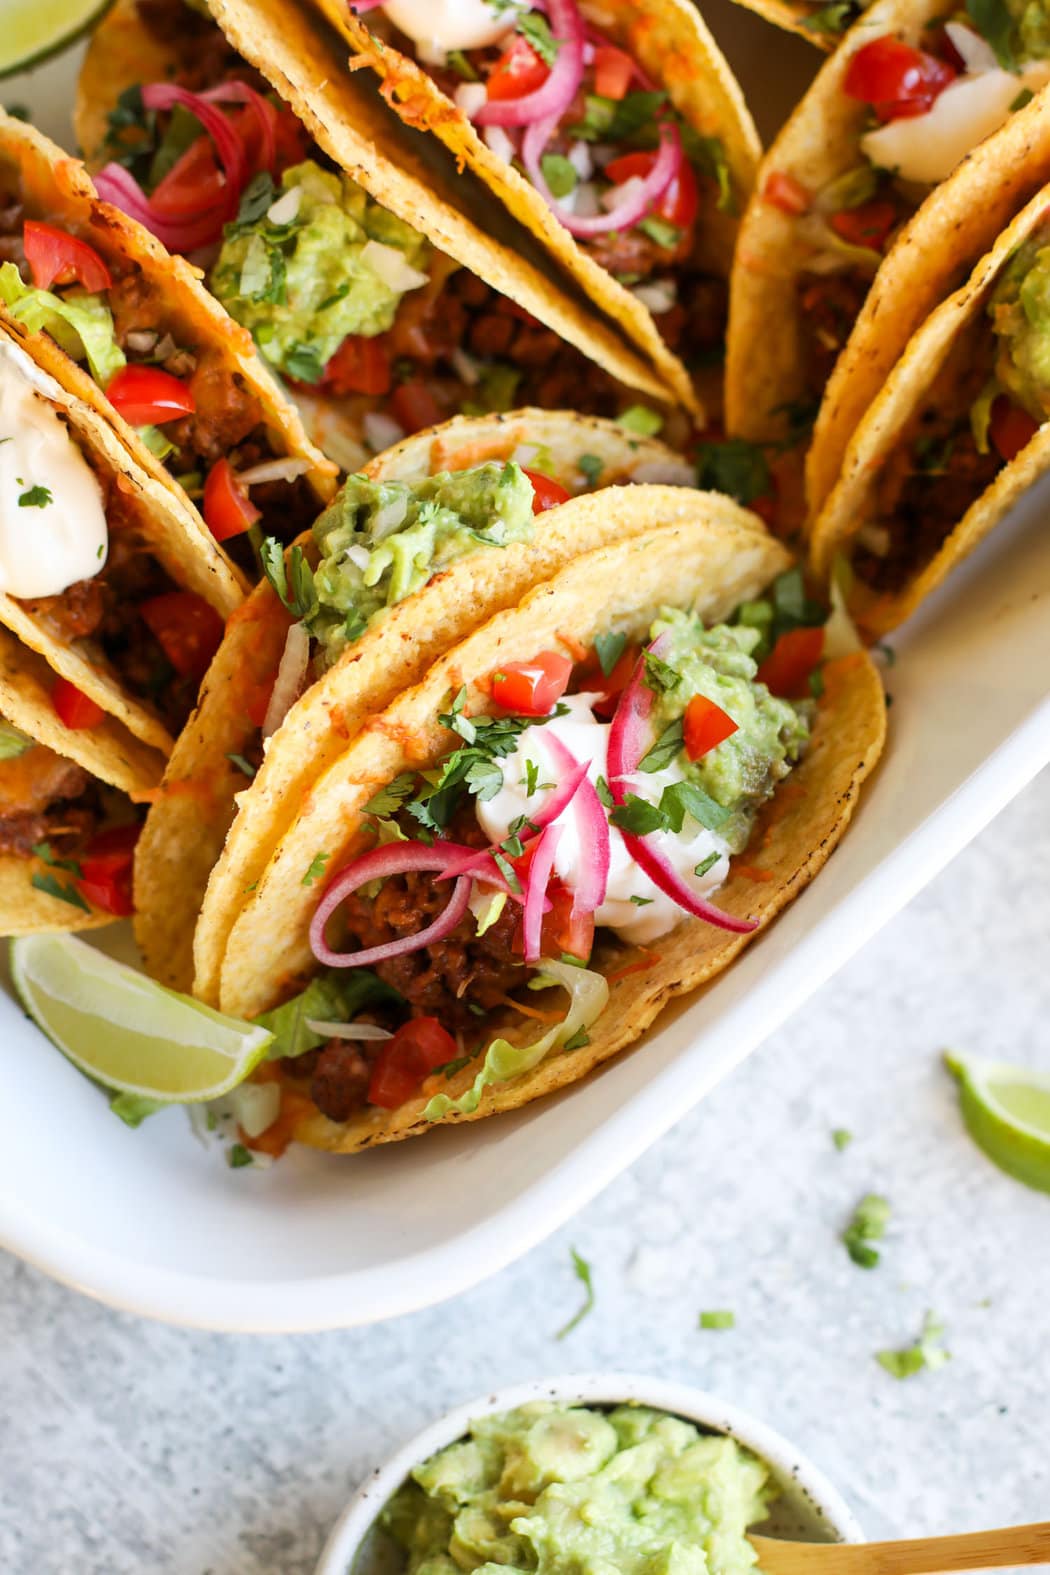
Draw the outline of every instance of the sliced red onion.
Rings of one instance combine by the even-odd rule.
[[[529,823],[538,833],[559,817],[577,792],[586,777],[586,763],[576,762],[571,756],[572,768],[561,784],[554,789],[540,807],[527,817]],[[454,860],[442,870],[442,878],[453,878],[464,873],[472,873],[475,877],[489,881],[493,878],[486,872],[486,866],[492,858],[493,848],[477,850],[471,848],[463,860]]]
[[[534,92],[517,99],[490,100],[474,114],[473,120],[478,125],[526,126],[543,119],[560,117],[566,111],[576,94],[584,73],[583,49],[584,25],[574,0],[549,0],[546,9],[552,34],[561,42],[547,80]]]
[[[169,251],[190,253],[210,244],[218,238],[225,220],[225,208],[209,208],[193,219],[184,221],[165,218],[154,211],[148,197],[128,170],[116,163],[110,163],[95,175],[94,181],[99,197],[117,208],[151,232]]]
[[[420,949],[444,937],[457,925],[467,912],[471,889],[470,877],[463,876],[456,881],[448,905],[433,923],[415,934],[378,946],[351,953],[336,953],[326,944],[325,933],[328,920],[346,898],[360,887],[373,881],[414,870],[442,870],[452,859],[469,851],[459,844],[437,841],[431,846],[415,842],[394,842],[372,850],[358,857],[336,874],[325,892],[311,921],[309,939],[314,956],[325,966],[341,968],[367,966]]]
[[[260,130],[260,153],[258,169],[273,171],[277,157],[277,110],[268,98],[259,93],[248,84],[239,80],[219,84],[199,96],[207,102],[222,103],[244,103],[252,110]]]
[[[348,0],[348,10],[353,14],[362,15],[380,7],[384,2],[384,0]]]
[[[607,754],[610,793],[617,804],[622,804],[626,796],[625,780],[633,775],[651,740],[651,730],[648,725],[654,694],[644,682],[645,664],[643,655],[623,693],[610,727]],[[755,922],[735,918],[695,894],[665,857],[656,850],[647,838],[622,831],[623,842],[629,854],[655,885],[687,912],[720,928],[737,933],[749,933],[758,927]],[[667,634],[658,637],[647,649],[656,656],[666,648]]]
[[[302,691],[309,662],[309,635],[304,623],[296,622],[289,629],[274,685],[263,721],[262,738],[267,741],[277,730]]]
[[[582,238],[630,228],[646,217],[680,170],[683,155],[679,131],[670,121],[664,121],[659,126],[660,140],[657,156],[649,173],[644,178],[634,177],[624,185],[632,187],[633,195],[619,202],[608,212],[588,217],[574,215],[552,195],[543,174],[541,159],[557,124],[555,116],[529,125],[522,144],[522,159],[531,181],[552,210],[571,233]]]
[[[378,1025],[366,1022],[329,1022],[319,1019],[309,1018],[305,1020],[306,1028],[317,1034],[330,1038],[352,1041],[387,1041],[393,1037],[391,1031],[384,1029]]]
[[[541,934],[544,905],[561,831],[559,826],[552,824],[546,827],[534,843],[527,876],[524,898],[523,925],[523,947],[525,963],[532,965],[541,959]]]
[[[247,163],[243,145],[228,117],[209,101],[216,93],[246,85],[240,84],[224,84],[206,97],[169,83],[151,83],[142,87],[142,102],[147,109],[162,112],[180,105],[194,115],[213,142],[225,175],[228,190],[235,204],[247,180]],[[232,203],[229,195],[226,204]]]
[[[609,824],[595,787],[587,775],[584,762],[583,774],[572,800],[572,804],[582,855],[577,883],[574,890],[573,914],[592,914],[600,908],[606,897],[611,854]],[[549,733],[545,742],[560,771],[571,775],[580,769],[580,764],[559,737]]]

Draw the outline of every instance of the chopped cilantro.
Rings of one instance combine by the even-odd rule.
[[[301,343],[290,348],[283,358],[283,366],[288,375],[301,382],[312,385],[320,381],[324,372],[324,364],[316,347],[311,345]]]
[[[562,41],[552,36],[547,19],[540,12],[530,11],[520,18],[516,24],[515,31],[522,36],[544,63],[550,67],[554,64]]]
[[[471,1056],[464,1055],[453,1059],[435,1069],[435,1075],[442,1075],[447,1079],[452,1077],[472,1060]]]
[[[1017,112],[1031,102],[1034,97],[1032,90],[1024,86],[1012,101],[1009,107],[1011,113]]]
[[[1005,0],[966,0],[965,9],[976,30],[988,42],[1002,68],[1013,73],[1018,69],[1013,44],[1013,18]]]
[[[469,60],[466,54],[461,50],[449,50],[446,59],[449,67],[462,81],[473,82],[479,81],[479,75]]]
[[[265,537],[261,545],[260,554],[263,569],[267,579],[286,609],[294,618],[305,619],[317,606],[312,571],[303,554],[302,548],[297,545],[290,547],[287,560],[280,542],[276,537]]]
[[[577,461],[577,468],[586,479],[589,486],[595,487],[604,469],[604,461],[598,456],[588,453],[580,455]]]
[[[585,1047],[590,1044],[589,1033],[582,1027],[566,1041],[562,1047],[564,1051],[573,1051]]]
[[[547,717],[494,717],[482,715],[466,719],[461,711],[465,693],[461,692],[450,711],[438,717],[441,724],[463,735],[463,723],[472,731],[472,740],[465,747],[451,752],[436,771],[424,773],[416,795],[403,806],[426,830],[436,834],[447,826],[465,790],[484,802],[495,796],[503,785],[503,773],[497,761],[513,752],[523,731],[532,726],[544,725],[554,717],[565,714],[567,708],[560,705]]]
[[[46,508],[53,502],[53,495],[48,487],[38,484],[28,488],[18,496],[18,507]],[[22,478],[17,478],[19,485],[26,486]]]
[[[595,94],[586,94],[584,119],[567,128],[567,135],[581,140],[593,142],[625,143],[649,127],[666,104],[666,94],[660,91],[637,91],[628,93],[619,100]]]
[[[253,226],[264,217],[276,199],[277,191],[272,177],[268,171],[262,171],[251,178],[242,194],[236,219],[230,227],[232,231]]]
[[[618,424],[626,430],[638,436],[647,437],[657,436],[664,424],[663,417],[657,412],[646,406],[636,404],[629,407],[617,417]]]
[[[516,894],[521,894],[522,889],[517,873],[505,855],[495,850],[492,855],[494,862],[506,881],[511,891]]]
[[[75,877],[80,878],[82,874],[81,866],[77,860],[59,858],[55,855],[48,841],[42,841],[32,845],[31,849],[32,853],[48,866],[72,873]]]
[[[244,1145],[236,1142],[227,1152],[227,1162],[230,1168],[234,1169],[247,1167],[255,1165],[251,1151]]]
[[[876,1352],[876,1360],[895,1379],[902,1380],[913,1376],[925,1368],[933,1371],[943,1366],[950,1358],[950,1352],[943,1347],[944,1327],[931,1311],[926,1313],[920,1335],[912,1346],[897,1350],[887,1349]]]
[[[305,887],[310,887],[324,875],[326,865],[331,856],[329,852],[320,852],[315,855],[303,877],[301,883]]]
[[[682,680],[681,675],[678,670],[648,650],[644,656],[646,686],[657,693],[666,693],[678,687]]]
[[[91,910],[89,905],[75,886],[60,882],[54,874],[44,874],[37,871],[31,877],[31,887],[64,902],[88,914]]]
[[[719,860],[721,854],[716,851],[707,855],[694,869],[694,874],[697,878],[701,878],[710,871]]]
[[[401,773],[383,788],[373,795],[363,807],[363,813],[383,817],[396,813],[414,789],[416,778],[414,773],[407,771]]]
[[[689,814],[705,829],[718,830],[729,817],[730,811],[717,802],[714,798],[695,783],[684,780],[669,784],[661,794],[660,809],[670,830],[677,834],[682,828],[685,815]]]
[[[577,1312],[563,1327],[555,1337],[560,1340],[570,1334],[591,1311],[595,1303],[595,1295],[591,1266],[573,1246],[571,1250],[573,1267],[576,1277],[583,1285],[585,1294],[583,1304]]]
[[[538,779],[538,767],[536,762],[528,758],[524,763],[526,787],[526,797],[530,797],[534,795],[537,789]]]
[[[831,1132],[832,1141],[837,1151],[842,1152],[853,1142],[853,1134],[849,1129],[841,1128],[835,1128]]]
[[[239,770],[250,779],[254,777],[256,773],[256,768],[246,758],[242,753],[227,753],[226,758]]]
[[[890,1205],[885,1197],[874,1193],[865,1195],[858,1205],[850,1222],[843,1232],[841,1238],[853,1262],[861,1267],[871,1269],[880,1262],[880,1252],[870,1244],[884,1237],[890,1214]]]
[[[735,1328],[735,1314],[729,1310],[710,1310],[701,1312],[699,1316],[699,1328],[706,1330],[720,1330]]]
[[[595,785],[598,798],[603,807],[607,809],[612,809],[615,805],[615,801],[613,798],[607,782],[604,776],[599,775]]]
[[[681,717],[670,723],[638,763],[638,770],[648,774],[662,770],[674,761],[683,748],[684,723]]]
[[[714,182],[718,190],[716,205],[720,211],[732,214],[738,211],[732,181],[732,176],[724,146],[720,138],[701,135],[690,125],[686,124],[679,119],[678,123],[684,150],[689,162],[697,166],[701,172]]]
[[[659,807],[632,793],[628,792],[623,803],[612,810],[609,818],[611,823],[620,829],[637,836],[646,836],[656,831],[666,829],[666,820]]]
[[[676,226],[656,216],[650,216],[640,221],[636,227],[653,240],[656,245],[672,251],[680,242],[682,231]]]
[[[594,640],[594,647],[603,675],[609,677],[615,668],[626,646],[626,636],[621,633],[599,633]]]
[[[761,447],[742,439],[728,439],[722,442],[701,444],[697,454],[698,468],[697,483],[700,488],[722,492],[746,507],[757,499],[772,495],[772,479],[765,453]]]
[[[632,894],[629,899],[631,903],[637,906],[651,905],[655,899]]]

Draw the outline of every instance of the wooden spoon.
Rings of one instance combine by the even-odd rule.
[[[1007,1528],[955,1535],[856,1544],[795,1542],[753,1535],[748,1538],[758,1555],[763,1575],[944,1575],[948,1572],[1030,1565],[1050,1564],[1050,1521]]]

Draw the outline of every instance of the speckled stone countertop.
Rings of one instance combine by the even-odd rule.
[[[798,1016],[564,1231],[480,1288],[445,1306],[359,1332],[284,1339],[184,1333],[109,1312],[8,1259],[0,1260],[0,1571],[19,1575],[309,1575],[328,1529],[354,1485],[403,1439],[447,1408],[491,1386],[558,1371],[621,1368],[687,1379],[754,1411],[801,1445],[840,1487],[870,1535],[952,1531],[1050,1516],[1050,1251],[1050,1200],[1001,1176],[968,1141],[938,1052],[946,1045],[1033,1064],[1050,1065],[1046,926],[1050,885],[1050,774],[1045,774]],[[880,1267],[868,1272],[852,1265],[837,1235],[866,1191],[884,1191],[894,1208]],[[877,1366],[875,1350],[911,1343],[928,1308],[944,1321],[951,1362],[901,1383]],[[594,1265],[596,1308],[564,1342],[554,1337],[580,1299],[569,1256],[573,1245]],[[699,1331],[701,1309],[733,1309],[733,1331]],[[838,1126],[855,1134],[843,1153],[830,1140]]]

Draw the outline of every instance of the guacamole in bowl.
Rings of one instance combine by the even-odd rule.
[[[743,1575],[758,1567],[746,1531],[813,1541],[857,1540],[862,1533],[844,1503],[820,1473],[773,1431],[727,1404],[684,1385],[623,1375],[557,1378],[515,1386],[459,1408],[420,1434],[370,1477],[353,1499],[329,1539],[316,1575],[457,1575],[461,1570],[500,1575]]]

